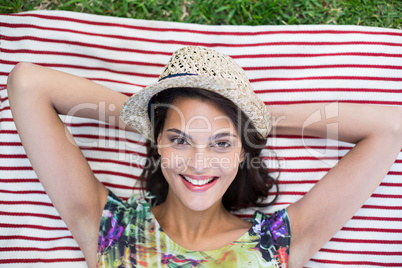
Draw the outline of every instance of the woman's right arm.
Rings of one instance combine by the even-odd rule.
[[[97,180],[80,150],[75,143],[71,135],[65,127],[58,114],[68,114],[72,109],[77,110],[73,115],[90,118],[99,119],[99,115],[103,113],[108,120],[118,122],[120,127],[126,127],[118,118],[121,106],[128,97],[85,79],[68,74],[29,63],[18,63],[10,73],[7,86],[10,105],[15,123],[24,148],[35,171],[51,200],[81,248],[90,267],[95,267],[99,224],[101,215],[108,193],[106,188]],[[115,109],[100,112],[100,107],[108,107],[115,104]],[[91,104],[91,109],[74,109],[83,104]]]

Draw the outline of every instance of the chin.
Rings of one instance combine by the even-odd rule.
[[[212,207],[216,204],[216,202],[221,202],[220,200],[216,200],[215,202],[211,202],[211,198],[207,198],[207,200],[205,197],[199,198],[192,196],[193,197],[188,197],[190,198],[186,200],[182,200],[182,203],[189,209],[193,211],[200,212],[205,211]]]

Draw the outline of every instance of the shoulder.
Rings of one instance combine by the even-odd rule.
[[[151,212],[150,207],[147,202],[144,196],[140,194],[136,194],[131,197],[126,201],[124,201],[120,198],[116,196],[113,192],[109,191],[106,203],[102,213],[101,224],[108,220],[114,219],[114,223],[119,223],[119,225],[124,226],[131,222],[134,216],[142,216]]]
[[[132,196],[126,201],[124,201],[120,198],[116,196],[113,192],[109,190],[109,191],[106,203],[103,211],[103,215],[107,214],[109,214],[104,212],[120,212],[129,210],[133,210],[142,209],[148,207],[149,207],[148,204],[145,199],[141,194],[136,194]]]
[[[285,209],[274,212],[272,215],[267,215],[259,211],[256,211],[252,219],[253,223],[253,229],[261,234],[266,233],[271,233],[276,236],[281,235],[290,235],[291,234],[289,217],[286,209]]]
[[[139,224],[139,221],[142,221],[150,217],[151,210],[145,198],[141,194],[136,194],[126,201],[124,201],[115,195],[113,192],[109,191],[106,203],[102,213],[99,230],[98,251],[101,252],[113,245],[120,239],[123,234],[125,229],[130,226],[135,226]]]
[[[254,215],[252,220],[253,224],[249,232],[249,236],[256,237],[259,241],[258,246],[261,253],[263,257],[266,261],[270,261],[273,255],[278,263],[287,263],[288,261],[291,238],[291,233],[289,217],[286,209],[284,209],[274,213],[270,215],[265,215],[264,213],[257,211]]]

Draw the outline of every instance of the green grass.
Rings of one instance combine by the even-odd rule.
[[[319,24],[360,25],[402,29],[402,0],[304,0],[300,1],[294,0],[225,0],[119,0],[71,0],[67,1],[55,0],[38,1],[32,0],[0,0],[0,13],[13,13],[39,9],[54,10],[65,10],[121,17],[194,23],[216,25],[284,25],[307,24]]]

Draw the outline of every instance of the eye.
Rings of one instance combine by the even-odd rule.
[[[174,143],[178,145],[187,145],[188,143],[184,138],[180,137],[174,137],[170,139],[170,142]]]
[[[213,145],[216,147],[220,149],[227,149],[231,147],[232,145],[231,143],[224,141],[221,141],[217,142]]]

